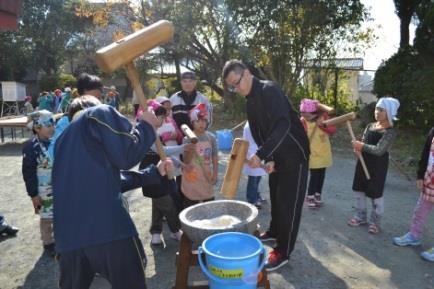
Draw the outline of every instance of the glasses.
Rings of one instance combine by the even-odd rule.
[[[239,81],[237,81],[231,85],[228,85],[228,90],[233,93],[240,84],[242,80],[244,74],[244,70],[243,70],[239,79],[237,80]]]

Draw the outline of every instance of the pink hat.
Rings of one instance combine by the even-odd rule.
[[[191,122],[196,121],[199,119],[204,119],[208,121],[208,112],[205,104],[203,103],[198,103],[189,113],[189,115]]]
[[[300,112],[307,113],[312,113],[317,111],[317,106],[318,108],[319,101],[305,98],[304,100],[303,98],[300,104]]]
[[[160,107],[161,107],[161,104],[157,101],[153,99],[149,100],[148,100],[147,104],[149,108],[150,108],[154,111]]]

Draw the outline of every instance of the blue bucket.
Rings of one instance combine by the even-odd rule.
[[[238,232],[227,232],[212,235],[203,241],[202,245],[198,249],[198,259],[202,270],[209,280],[210,289],[257,289],[258,275],[261,271],[264,265],[266,258],[266,250],[259,239],[251,235]],[[207,265],[205,267],[202,257],[203,253],[205,253]]]
[[[224,129],[222,130],[218,130],[216,131],[218,146],[220,150],[231,150],[233,139],[232,131],[228,129]]]

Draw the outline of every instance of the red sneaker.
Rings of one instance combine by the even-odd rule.
[[[274,250],[270,252],[268,259],[265,265],[265,267],[266,271],[270,272],[275,270],[283,266],[289,262],[289,260],[286,256],[285,258],[281,253],[276,250]]]

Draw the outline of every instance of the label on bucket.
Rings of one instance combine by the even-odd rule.
[[[208,268],[211,273],[217,277],[219,277],[223,279],[239,279],[243,277],[244,273],[244,269],[224,269],[209,265]]]

